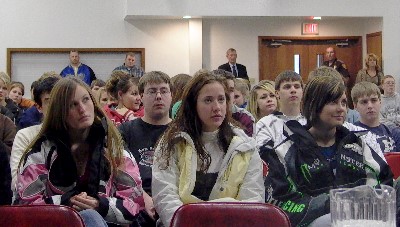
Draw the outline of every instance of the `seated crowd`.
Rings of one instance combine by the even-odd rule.
[[[179,74],[173,77],[159,71],[145,72],[134,64],[136,55],[128,52],[124,64],[113,71],[107,81],[98,80],[89,66],[80,63],[78,51],[70,51],[71,64],[60,73],[46,72],[31,85],[32,101],[24,97],[24,85],[20,82],[12,82],[6,73],[0,72],[0,205],[39,204],[52,204],[69,206],[78,211],[87,226],[169,226],[174,213],[181,205],[205,201],[269,203],[278,206],[287,213],[292,226],[325,226],[330,224],[330,210],[329,189],[368,185],[378,187],[382,184],[398,187],[383,153],[400,151],[399,96],[395,91],[395,78],[389,75],[384,76],[377,64],[376,55],[367,55],[366,68],[358,73],[357,82],[350,92],[346,86],[348,82],[334,67],[321,66],[310,73],[306,84],[295,71],[282,71],[273,81],[263,80],[251,88],[248,78],[239,78],[232,73],[221,69],[211,71],[203,69],[193,75]],[[263,166],[268,166],[268,173],[263,172]],[[348,107],[349,101],[354,105],[354,110]],[[372,79],[366,76],[375,75]]]

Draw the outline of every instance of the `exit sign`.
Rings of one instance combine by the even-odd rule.
[[[302,23],[302,34],[305,35],[318,35],[319,33],[319,24],[317,23]]]

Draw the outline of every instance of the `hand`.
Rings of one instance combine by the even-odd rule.
[[[88,196],[86,192],[83,192],[79,194],[74,196],[70,199],[70,202],[72,206],[72,208],[76,209],[77,211],[81,211],[87,209],[91,209],[95,210],[97,209],[99,205],[99,201],[96,199],[90,196]]]
[[[156,210],[155,210],[153,201],[151,197],[150,197],[145,191],[143,195],[145,204],[145,210],[146,212],[149,216],[151,218],[154,220],[155,220]]]

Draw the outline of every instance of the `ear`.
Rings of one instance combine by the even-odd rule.
[[[275,90],[275,94],[277,99],[280,99],[278,91],[280,90]]]
[[[118,91],[117,96],[118,94],[118,101],[122,96],[123,92],[122,91]]]
[[[42,106],[37,105],[37,108],[39,112],[43,114],[43,111]]]

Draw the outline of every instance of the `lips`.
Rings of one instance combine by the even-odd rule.
[[[83,121],[85,121],[89,119],[90,116],[83,116],[78,120]]]
[[[155,104],[154,107],[157,108],[162,108],[166,105],[162,104]]]
[[[213,115],[211,118],[215,121],[219,121],[223,119],[223,116],[221,115]]]

